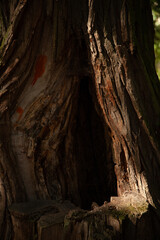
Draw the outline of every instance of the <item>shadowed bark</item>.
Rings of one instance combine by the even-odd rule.
[[[52,200],[59,202],[69,200],[77,206],[86,209],[90,208],[93,201],[101,205],[105,200],[109,201],[111,196],[122,196],[127,192],[133,192],[139,194],[159,211],[160,155],[159,151],[160,133],[160,85],[155,71],[153,41],[153,29],[152,18],[149,0],[135,1],[131,0],[101,1],[96,0],[82,1],[63,1],[12,0],[0,2],[0,56],[1,60],[0,75],[0,175],[1,206],[0,225],[2,239],[14,239],[13,219],[8,207],[15,203]]]

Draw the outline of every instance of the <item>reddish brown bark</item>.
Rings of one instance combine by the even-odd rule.
[[[10,0],[9,2],[1,1],[0,9],[1,13],[1,23],[0,38],[1,42],[0,95],[0,152],[1,192],[2,198],[1,233],[2,239],[8,239],[10,235],[14,236],[11,226],[10,214],[7,209],[13,203],[52,199],[58,201],[70,200],[74,204],[83,208],[89,208],[93,201],[101,204],[114,195],[122,196],[126,192],[135,192],[142,195],[152,206],[159,208],[159,184],[160,176],[159,172],[160,156],[159,150],[160,130],[160,87],[154,65],[153,32],[152,18],[149,0],[133,1],[102,1],[95,0],[83,1],[32,1],[28,0],[22,1]],[[2,230],[6,218],[8,222],[6,229]]]

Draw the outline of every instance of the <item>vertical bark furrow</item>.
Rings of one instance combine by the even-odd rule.
[[[130,45],[136,45],[131,42],[135,39],[134,38],[128,39],[130,29],[128,27],[127,19],[131,19],[132,23],[131,26],[133,34],[135,34],[134,21],[135,21],[134,16],[129,8],[129,5],[122,4],[120,11],[114,7],[114,3],[110,5],[112,12],[118,11],[118,15],[116,19],[114,19],[115,14],[112,14],[112,21],[111,19],[113,41],[106,37],[105,41],[106,43],[105,47],[107,53],[105,56],[101,54],[101,46],[104,41],[98,25],[93,27],[92,27],[90,23],[97,20],[93,17],[94,20],[90,19],[89,18],[88,27],[89,38],[93,40],[90,45],[91,59],[95,75],[96,86],[99,101],[102,108],[105,113],[107,121],[115,138],[114,142],[119,141],[123,144],[119,147],[115,144],[114,148],[116,163],[116,175],[120,188],[118,191],[120,194],[129,189],[133,191],[143,191],[141,192],[144,196],[149,194],[151,186],[147,186],[142,189],[140,181],[137,180],[138,176],[137,167],[134,163],[135,155],[133,155],[133,148],[136,153],[133,136],[140,138],[144,145],[145,144],[143,136],[139,136],[139,132],[143,131],[144,126],[140,123],[139,119],[143,116],[145,118],[146,113],[151,112],[148,105],[146,110],[145,102],[147,98],[153,99],[150,95],[148,86],[147,84],[144,92],[141,88],[145,80],[147,81],[148,77],[145,72],[145,68],[140,68],[141,64],[136,63],[136,67],[131,63],[131,59],[139,58],[139,53],[130,52]],[[150,136],[146,136],[150,144],[147,149],[147,156],[143,157],[150,167],[145,169],[148,174],[152,174],[151,162],[149,155],[154,154],[155,148],[150,141]],[[126,158],[127,154],[126,152],[123,158],[122,158],[122,154],[125,148],[128,148],[131,156]],[[152,125],[157,115],[151,115],[148,121]],[[110,28],[106,24],[104,30],[108,34],[102,34],[109,36]],[[119,32],[119,22],[118,18],[122,19],[121,23],[123,31]],[[129,166],[126,172],[126,168],[120,167],[125,164]],[[128,170],[130,174],[124,179]],[[121,100],[117,102],[117,94]],[[118,158],[122,159],[118,166]],[[137,151],[138,158],[143,162]],[[93,50],[94,46],[97,46],[97,50]],[[94,31],[94,39],[91,37]],[[107,62],[110,62],[110,66],[107,66]],[[99,71],[99,66],[101,66],[100,74]],[[152,130],[155,126],[150,126]],[[120,17],[122,13],[124,18]],[[151,64],[149,68],[153,68]],[[125,138],[125,142],[121,139]],[[150,104],[156,106],[156,101],[155,104]],[[117,169],[121,168],[120,171]],[[152,184],[149,179],[150,184]]]

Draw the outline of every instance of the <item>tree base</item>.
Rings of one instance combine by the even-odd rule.
[[[13,225],[13,230],[14,234],[12,239],[17,240],[27,240],[31,239],[38,240],[52,240],[50,239],[62,240],[64,237],[63,224],[65,215],[69,212],[68,211],[74,208],[75,209],[74,205],[67,201],[63,202],[63,204],[50,200],[38,200],[40,201],[36,201],[21,203],[13,204],[10,208],[11,217]]]
[[[95,202],[92,205],[92,210],[84,210],[76,207],[68,201],[61,203],[49,200],[47,201],[38,201],[23,203],[13,204],[10,208],[11,217],[14,228],[13,231],[14,233],[13,240],[26,240],[30,239],[41,240],[95,240],[126,240],[130,239],[137,240],[146,240],[159,239],[160,235],[159,227],[159,220],[155,215],[153,209],[140,194],[134,193],[127,193],[121,197],[111,197],[109,204],[106,201],[102,206],[98,206]]]
[[[103,240],[142,240],[146,240],[159,239],[160,235],[159,226],[159,221],[154,212],[152,208],[145,200],[140,194],[134,193],[128,193],[121,197],[111,197],[111,201],[109,203],[105,202],[101,207],[97,206],[94,202],[93,206],[93,210],[89,211],[82,211],[84,210],[76,211],[72,211],[66,216],[64,224],[65,230],[65,240]]]

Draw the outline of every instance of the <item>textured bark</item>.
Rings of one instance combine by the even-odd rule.
[[[134,192],[143,196],[159,213],[160,155],[159,149],[160,135],[160,86],[154,66],[153,31],[152,17],[149,0],[124,0],[104,1],[92,0],[86,1],[38,0],[0,1],[0,39],[1,43],[0,92],[0,186],[1,196],[0,233],[1,239],[15,239],[16,234],[13,222],[13,213],[9,211],[11,205],[20,202],[32,202],[51,199],[59,202],[67,199],[76,205],[85,209],[90,208],[92,202],[96,202],[101,205],[105,200],[109,200],[111,196],[122,196],[127,192]],[[40,215],[44,215],[42,210]]]

